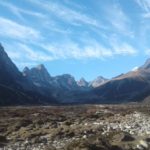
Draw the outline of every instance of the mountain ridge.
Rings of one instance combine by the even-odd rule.
[[[88,82],[82,77],[78,82],[72,75],[68,74],[59,75],[54,77],[50,75],[45,66],[41,64],[32,68],[25,67],[21,73],[16,66],[11,60],[0,43],[0,105],[32,105],[65,104],[74,104],[89,103],[93,104],[98,103],[106,103],[110,104],[115,103],[140,102],[142,102],[145,98],[147,103],[149,101],[150,93],[150,60],[147,60],[145,64],[137,69],[133,71],[129,71],[128,73],[122,74],[111,79],[107,79],[99,75],[95,80]]]

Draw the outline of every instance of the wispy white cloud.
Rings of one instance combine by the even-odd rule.
[[[52,13],[60,19],[71,24],[75,25],[79,25],[84,24],[93,26],[98,27],[102,27],[100,23],[101,22],[95,19],[91,16],[89,16],[83,13],[73,9],[69,8],[66,6],[60,3],[52,2],[48,1],[50,2],[46,2],[42,3],[44,2],[40,0],[39,1],[33,0],[28,0],[31,2],[37,5],[41,8],[42,8],[47,11]]]
[[[119,56],[125,55],[129,55],[131,56],[137,54],[137,50],[134,49],[134,47],[127,43],[121,43],[123,44],[117,43],[113,44],[110,48],[104,46],[97,41],[90,38],[87,38],[81,45],[73,41],[68,40],[68,41],[63,42],[60,44],[44,44],[43,43],[42,48],[48,51],[53,56],[57,59],[66,59],[70,58],[75,59],[104,59],[113,57],[117,55],[121,55]]]
[[[35,49],[31,48],[28,46],[24,44],[19,43],[19,44],[16,45],[20,47],[19,48],[24,52],[25,57],[32,61],[50,61],[54,59],[54,57],[52,57],[41,51],[33,50]]]
[[[36,12],[24,9],[21,8],[5,1],[0,4],[10,9],[12,13],[13,13],[21,19],[25,19],[23,14],[30,15],[41,19],[39,25],[39,31],[31,26],[34,25],[30,19],[27,27],[24,22],[24,24],[20,24],[12,20],[6,18],[0,17],[0,37],[4,37],[11,38],[11,40],[15,40],[15,44],[9,46],[8,53],[10,56],[17,64],[22,65],[28,64],[32,65],[33,64],[51,61],[61,59],[74,59],[78,60],[91,59],[104,59],[113,57],[117,55],[121,56],[124,55],[129,55],[131,56],[137,54],[137,50],[131,45],[127,42],[117,41],[109,43],[105,47],[101,42],[104,40],[99,40],[99,38],[107,39],[109,35],[109,31],[120,33],[125,35],[131,36],[133,35],[130,29],[130,20],[118,4],[113,6],[109,9],[106,10],[106,17],[109,22],[106,26],[107,34],[102,35],[103,31],[100,32],[101,36],[90,37],[91,34],[86,34],[83,39],[82,34],[84,33],[78,33],[78,40],[76,36],[76,31],[74,27],[70,26],[67,31],[67,27],[71,24],[80,26],[79,27],[84,24],[85,28],[90,26],[90,30],[88,27],[87,32],[94,34],[96,33],[102,26],[98,19],[96,19],[88,14],[84,13],[80,8],[77,12],[78,7],[68,7],[64,3],[60,3],[49,1],[44,2],[44,4],[42,0],[27,0],[37,5],[39,12]],[[51,30],[58,33],[53,40],[53,38],[49,39],[48,36],[52,37],[51,35]],[[68,24],[65,24],[63,27],[61,20]],[[51,24],[51,19],[54,19],[54,24]],[[122,38],[119,33],[118,38]],[[45,26],[43,31],[42,24]],[[66,30],[62,29],[66,27]],[[60,19],[58,22],[58,17]],[[109,28],[110,26],[111,23],[111,28]],[[37,49],[34,48],[37,47]]]
[[[142,15],[145,19],[148,18],[150,18],[150,12],[148,13],[146,13]]]
[[[16,60],[21,58],[22,56],[22,54],[20,52],[9,50],[12,49],[12,48],[7,49],[6,47],[7,51],[7,54],[12,58],[10,59]]]
[[[47,30],[58,33],[63,34],[69,34],[72,32],[69,29],[65,30],[60,27],[55,21],[50,18],[49,14],[43,13],[39,11],[34,11],[19,7],[15,5],[14,4],[7,1],[2,1],[0,4],[1,5],[5,7],[21,20],[23,22],[28,22],[28,20],[27,16],[24,16],[24,14],[27,15],[34,17],[35,17],[40,25],[39,28],[45,28]],[[32,23],[34,24],[37,22]],[[44,21],[44,25],[43,23]]]
[[[133,55],[137,54],[137,51],[134,47],[127,43],[120,43],[122,44],[117,44],[113,46],[114,52],[118,55]]]
[[[126,13],[122,10],[121,5],[117,4],[112,4],[114,5],[108,6],[105,8],[106,18],[107,20],[115,30],[115,31],[119,32],[124,35],[126,35],[132,37],[133,37],[134,34],[133,33],[130,26],[131,22],[130,18],[128,17]],[[112,31],[112,28],[111,29]]]
[[[138,5],[143,11],[142,16],[145,18],[150,18],[150,1],[148,0],[135,0],[135,1]]]
[[[135,1],[144,11],[149,12],[150,10],[150,1],[148,0],[135,0]]]
[[[115,34],[109,37],[109,39],[110,47],[111,45],[114,55],[126,55],[130,56],[138,54],[138,50],[133,47],[135,46],[133,46],[127,42],[125,41],[121,41],[117,35]]]
[[[9,19],[8,19],[1,17],[0,18],[0,35],[1,37],[5,37],[19,40],[24,40],[24,41],[26,40],[30,41],[40,39],[41,37],[40,33],[34,29],[30,27],[23,25],[20,24],[16,22]]]
[[[53,57],[49,54],[43,51],[38,50],[33,47],[28,45],[28,46],[22,43],[14,42],[12,43],[3,43],[6,51],[7,52],[9,57],[17,64],[17,66],[21,67],[21,68],[25,66],[30,66],[37,65],[37,64],[46,62],[54,60],[54,57]]]
[[[74,2],[76,1],[64,0],[64,3],[68,5],[68,6],[72,6],[74,8],[78,8],[76,9],[83,10],[83,9],[86,10],[87,9],[85,5],[84,6],[79,4],[78,2],[78,4],[76,3]]]
[[[43,14],[42,13],[29,10],[24,9],[20,7],[16,7],[18,6],[12,4],[12,3],[5,1],[1,1],[0,5],[1,5],[9,9],[9,11],[10,11],[21,19],[24,20],[25,20],[22,14],[26,14],[31,16],[38,17],[40,19],[46,19],[46,16]]]
[[[88,59],[88,58],[92,59],[94,58],[101,59],[105,58],[110,57],[112,56],[112,52],[111,50],[106,48],[97,42],[95,41],[91,41],[93,42],[88,43],[88,41],[81,46],[77,43],[69,40],[69,41],[64,42],[64,45],[63,43],[59,44],[46,44],[42,45],[43,48],[49,52],[57,59],[66,59],[70,58],[75,59]]]
[[[124,55],[135,55],[137,52],[134,48],[127,44],[120,45],[116,45],[110,49],[105,47],[96,41],[92,41],[88,43],[87,43],[83,46],[82,47],[78,45],[78,43],[72,41],[68,41],[70,42],[59,45],[61,44],[52,44],[48,43],[42,44],[39,45],[40,48],[38,50],[33,47],[28,45],[28,46],[22,43],[14,43],[9,45],[8,43],[4,44],[5,47],[8,54],[12,60],[16,63],[19,68],[23,68],[25,66],[30,66],[28,67],[34,66],[40,63],[49,62],[55,60],[67,59],[82,60],[82,61],[92,59],[99,59],[104,60],[108,58],[111,58],[117,55],[121,56]],[[150,54],[150,50],[146,52]],[[41,48],[43,49],[42,51]]]

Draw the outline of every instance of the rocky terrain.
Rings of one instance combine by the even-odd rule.
[[[0,149],[3,150],[150,150],[150,105],[145,105],[130,104],[126,105],[89,105],[67,106],[59,106],[18,107],[0,107]]]

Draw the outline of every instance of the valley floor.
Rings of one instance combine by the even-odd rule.
[[[27,107],[0,107],[0,150],[66,150],[150,150],[150,105],[132,105],[90,105],[68,106]]]

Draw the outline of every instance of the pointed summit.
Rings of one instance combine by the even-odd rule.
[[[4,58],[5,56],[5,58],[9,56],[7,54],[4,49],[4,48],[0,42],[0,55],[1,59],[3,57]]]
[[[88,86],[88,82],[82,77],[79,81],[77,81],[78,86],[83,87],[87,87]]]
[[[42,64],[40,64],[36,66],[36,69],[41,70],[46,70],[45,66]]]
[[[0,43],[0,81],[4,81],[3,82],[6,80],[8,82],[12,81],[18,78],[21,74],[15,65],[8,56],[4,49],[2,45]]]
[[[40,86],[45,84],[46,85],[51,81],[51,77],[47,70],[43,64],[39,64],[41,65],[37,65],[37,66],[30,69],[27,67],[25,67],[23,71],[23,75],[29,78],[34,84],[39,86],[40,84]]]
[[[1,43],[0,44],[0,52],[4,52],[4,49]]]
[[[95,88],[101,85],[107,81],[108,79],[105,78],[101,76],[98,76],[95,80],[91,81],[89,85],[90,86],[94,88]]]
[[[56,83],[58,87],[69,90],[74,90],[78,88],[78,86],[76,82],[74,77],[72,75],[68,74],[65,74],[61,75],[54,77],[55,83]]]
[[[22,72],[23,76],[28,76],[30,72],[30,69],[27,67],[25,67]]]
[[[23,69],[24,72],[25,70],[25,72],[30,70],[27,66]]]
[[[49,74],[46,68],[43,64],[41,64],[37,65],[37,66],[30,69],[32,72],[36,72],[39,73],[37,72],[41,73],[49,75]]]
[[[39,73],[44,75],[45,76],[50,77],[50,75],[46,68],[43,64],[38,64],[40,65],[35,66],[37,67],[31,68],[31,71]]]

